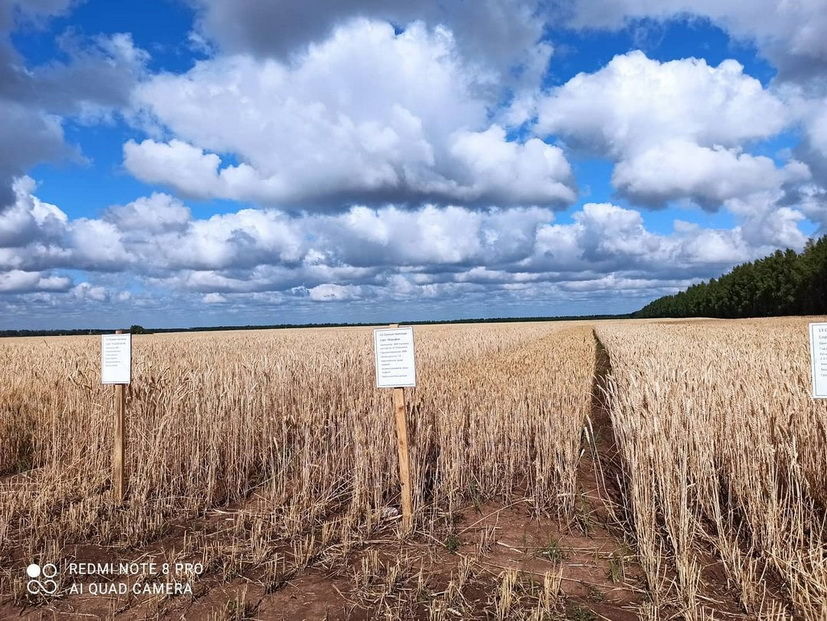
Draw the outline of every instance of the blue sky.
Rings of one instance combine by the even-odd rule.
[[[798,248],[827,226],[827,20],[816,1],[739,3],[681,2],[491,0],[480,4],[384,3],[371,0],[236,3],[229,0],[154,0],[140,3],[58,0],[15,1],[0,8],[0,129],[5,154],[0,157],[0,329],[234,324],[372,321],[624,312],[779,248]]]

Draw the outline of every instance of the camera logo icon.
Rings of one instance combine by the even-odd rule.
[[[33,595],[41,594],[44,595],[53,595],[58,590],[58,584],[54,579],[58,572],[57,567],[51,563],[47,563],[42,566],[32,563],[26,569],[26,573],[30,579],[27,583],[26,587],[28,592]]]

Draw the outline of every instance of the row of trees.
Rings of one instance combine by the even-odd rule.
[[[729,318],[806,314],[827,314],[827,235],[817,240],[810,240],[801,254],[792,250],[778,251],[765,258],[737,266],[722,277],[692,286],[683,292],[655,300],[636,313],[636,317],[650,318],[659,317],[692,317],[699,316]]]

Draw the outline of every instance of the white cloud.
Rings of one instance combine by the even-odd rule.
[[[538,131],[562,135],[599,153],[623,156],[638,153],[667,139],[687,139],[704,146],[738,146],[744,141],[770,137],[782,130],[789,121],[784,104],[771,93],[763,89],[759,81],[743,73],[743,67],[735,60],[725,60],[718,67],[709,66],[704,59],[684,59],[662,63],[648,58],[643,52],[635,51],[613,57],[606,66],[592,74],[581,73],[551,92],[539,105]]]
[[[73,252],[70,264],[74,267],[83,269],[106,270],[118,270],[133,262],[135,257],[125,245],[121,233],[114,224],[102,220],[81,218],[71,222],[67,230],[67,243]]]
[[[496,124],[483,132],[459,132],[451,147],[451,154],[467,167],[469,181],[466,200],[470,202],[479,201],[483,196],[498,204],[546,204],[550,202],[562,204],[574,202],[576,194],[572,188],[573,180],[571,168],[561,149],[547,144],[537,139],[531,139],[523,144],[506,141],[506,131]]]
[[[756,42],[759,47],[782,71],[782,77],[811,77],[827,68],[827,13],[823,0],[752,0],[748,2],[722,2],[718,0],[578,0],[573,3],[574,13],[571,25],[583,28],[620,28],[631,18],[652,18],[662,20],[684,18],[688,15],[706,17],[726,29],[736,38]]]
[[[309,289],[308,294],[311,300],[324,302],[341,301],[356,299],[360,297],[359,293],[360,287],[338,285],[338,284],[325,283],[325,284],[318,285]]]
[[[742,237],[751,247],[763,247],[768,249],[772,247],[802,249],[808,238],[798,227],[798,223],[804,219],[804,214],[800,210],[787,207],[778,207],[780,197],[777,193],[766,192],[750,198],[748,201],[737,199],[733,199],[727,202],[727,210],[741,217],[742,223],[740,229]]]
[[[189,196],[230,198],[272,204],[301,204],[309,209],[363,202],[460,202],[468,204],[513,204],[559,205],[573,201],[571,171],[560,149],[534,140],[524,144],[508,141],[504,129],[489,122],[488,109],[501,93],[495,75],[462,59],[451,32],[441,26],[430,30],[419,22],[398,35],[389,23],[360,19],[337,27],[329,37],[287,63],[244,55],[224,56],[201,62],[184,75],[161,74],[136,89],[136,101],[143,111],[176,137],[164,143],[151,139],[124,145],[126,168],[143,181],[166,184]],[[515,175],[520,183],[508,183],[508,175]],[[225,155],[232,154],[240,163],[232,163]]]
[[[612,177],[613,184],[622,193],[637,202],[645,204],[662,204],[670,200],[683,197],[690,197],[702,205],[717,209],[724,201],[782,187],[787,183],[805,181],[810,175],[808,168],[800,162],[794,161],[779,169],[772,160],[764,156],[753,156],[736,149],[728,149],[719,146],[708,148],[683,140],[667,140],[626,160],[621,160],[615,168]]]
[[[458,46],[463,55],[477,59],[499,73],[503,81],[539,79],[551,54],[548,46],[536,45],[543,33],[544,22],[538,15],[538,3],[534,0],[478,0],[472,3],[460,2],[404,2],[381,0],[308,0],[292,4],[287,11],[281,4],[267,0],[248,0],[242,3],[232,0],[195,0],[194,4],[200,9],[197,24],[199,38],[214,41],[225,53],[250,53],[257,57],[271,57],[286,60],[305,51],[308,45],[328,38],[338,25],[357,17],[383,20],[406,28],[417,19],[432,25],[443,24],[456,34]]]
[[[792,116],[783,102],[753,78],[743,73],[743,67],[730,59],[713,68],[703,60],[689,59],[660,63],[637,51],[615,57],[607,66],[592,74],[580,74],[554,90],[539,102],[537,129],[538,133],[562,136],[573,145],[616,161],[613,179],[616,188],[631,199],[651,204],[662,204],[670,200],[687,198],[714,209],[726,200],[778,188],[787,183],[802,181],[810,177],[805,165],[793,161],[781,170],[768,158],[743,152],[743,144],[775,135],[792,121]]]
[[[60,37],[57,43],[68,62],[54,61],[37,66],[29,66],[13,45],[8,31],[15,25],[15,18],[43,17],[67,10],[68,2],[41,2],[16,3],[12,8],[6,1],[0,9],[0,82],[2,89],[0,100],[0,142],[4,147],[0,152],[0,212],[14,201],[13,180],[41,162],[80,159],[79,151],[65,143],[63,128],[64,119],[69,116],[83,123],[111,118],[116,108],[127,104],[134,84],[144,71],[148,55],[134,46],[130,35],[119,33],[87,40],[68,35]]]
[[[0,271],[0,294],[40,291],[66,291],[71,285],[71,281],[68,277],[54,276],[48,276],[38,272],[30,272],[18,270],[13,270],[5,272]]]
[[[739,223],[732,229],[713,230],[677,220],[672,234],[657,234],[648,229],[641,212],[609,204],[588,204],[572,215],[572,223],[554,224],[552,210],[540,208],[480,209],[428,206],[417,209],[354,207],[343,213],[293,215],[271,209],[248,209],[199,219],[178,200],[160,193],[105,210],[100,219],[72,219],[31,195],[31,181],[17,183],[19,197],[10,214],[25,214],[19,221],[29,230],[24,237],[10,225],[5,229],[19,245],[0,249],[0,307],[19,313],[26,304],[54,314],[68,305],[91,310],[95,304],[132,311],[155,308],[153,317],[170,320],[158,302],[197,311],[219,306],[233,313],[264,306],[300,305],[336,301],[372,305],[402,300],[417,308],[424,304],[440,305],[472,299],[491,304],[537,303],[541,300],[588,300],[622,290],[629,296],[653,296],[715,274],[739,262],[756,258],[782,247],[801,248],[806,240],[798,227],[805,215],[798,209],[778,206],[779,196],[773,191],[724,202]],[[86,270],[87,281],[76,284],[58,271],[63,268]],[[130,294],[133,283],[141,294]]]
[[[131,173],[142,180],[151,183],[166,183],[173,186],[179,192],[186,196],[197,197],[208,197],[230,194],[226,190],[222,192],[219,187],[218,169],[221,163],[219,156],[206,153],[202,150],[179,140],[172,140],[168,143],[159,143],[149,138],[140,143],[130,140],[123,145],[124,164]]]
[[[202,298],[203,303],[208,304],[221,304],[227,301],[226,297],[218,293],[207,293]]]
[[[150,196],[140,198],[126,205],[109,207],[103,215],[103,219],[114,224],[120,230],[126,232],[137,230],[147,233],[161,233],[179,230],[187,226],[191,218],[191,211],[179,200],[164,193],[154,193]]]
[[[538,208],[483,211],[474,211],[464,208],[427,206],[412,212],[391,207],[376,210],[357,206],[341,216],[315,219],[308,228],[319,233],[323,245],[316,249],[331,260],[361,266],[386,265],[438,265],[483,262],[497,263],[511,261],[530,252],[538,227],[552,219],[552,212]]]
[[[601,275],[611,273],[645,274],[647,279],[673,279],[681,277],[707,277],[740,262],[759,258],[780,247],[802,248],[805,240],[802,234],[794,235],[788,226],[801,216],[794,210],[775,210],[770,200],[765,214],[756,216],[756,209],[747,207],[739,214],[744,223],[731,229],[707,229],[688,223],[676,221],[673,235],[659,235],[647,230],[640,212],[610,204],[586,204],[581,211],[574,214],[574,223],[570,225],[548,225],[539,230],[534,256],[519,263],[524,269],[532,271],[554,271]],[[762,223],[773,223],[774,234],[757,235]]]
[[[70,294],[74,297],[80,300],[89,300],[95,302],[104,302],[110,300],[110,292],[104,287],[94,285],[88,282],[82,282],[75,286],[70,290]]]
[[[35,239],[49,239],[61,234],[68,217],[57,207],[41,201],[31,193],[35,190],[35,183],[31,178],[25,177],[15,181],[12,186],[16,200],[7,209],[0,211],[0,248],[12,248],[24,246]]]

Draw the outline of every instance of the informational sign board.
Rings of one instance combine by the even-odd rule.
[[[102,335],[101,348],[101,380],[103,384],[129,384],[131,380],[131,334],[108,334]]]
[[[374,330],[375,365],[376,371],[376,385],[380,388],[391,388],[412,387],[416,386],[413,327],[402,327],[400,328],[383,328]]]
[[[812,371],[813,393],[813,398],[827,398],[827,323],[810,323],[810,344]]]

